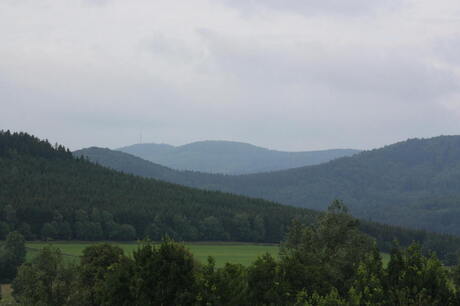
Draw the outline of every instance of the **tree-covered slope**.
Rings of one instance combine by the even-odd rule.
[[[78,239],[88,240],[109,239],[129,240],[149,236],[153,239],[159,239],[162,235],[167,234],[177,239],[194,240],[229,240],[275,242],[281,240],[285,230],[295,216],[312,221],[318,213],[308,210],[283,206],[275,203],[217,192],[198,190],[155,180],[124,174],[99,166],[83,159],[74,158],[71,153],[58,146],[55,150],[48,143],[24,134],[0,133],[0,201],[1,217],[0,230],[4,232],[13,229],[21,229],[29,238]]]
[[[280,205],[276,203],[218,192],[199,190],[159,181],[121,173],[75,157],[61,146],[53,147],[46,142],[25,134],[12,134],[0,131],[0,236],[11,230],[19,230],[28,238],[98,240],[126,240],[139,239],[147,236],[158,240],[164,233],[181,240],[225,240],[263,242],[280,242],[293,217],[309,224],[318,217],[319,213],[311,210]],[[451,260],[460,247],[460,238],[398,228],[362,221],[361,229],[377,239],[379,246],[387,250],[394,238],[400,240],[403,246],[418,240],[427,249],[436,250],[441,258]]]
[[[360,151],[349,149],[337,149],[316,151],[296,152],[286,152],[266,149],[245,143],[226,141],[200,141],[177,147],[164,144],[137,144],[117,149],[120,151],[131,154],[158,164],[171,168],[179,170],[188,170],[212,173],[233,174],[245,174],[281,170],[323,163],[340,157],[352,155]]]
[[[187,186],[198,186],[203,188],[210,187],[215,183],[216,179],[225,179],[225,175],[205,173],[190,171],[184,171],[176,170],[154,163],[124,152],[111,150],[107,148],[92,147],[72,152],[75,157],[84,157],[93,162],[106,167],[122,172],[139,176],[161,180]]]
[[[221,189],[267,199],[287,204],[315,209],[324,209],[327,203],[336,198],[344,199],[355,216],[380,222],[455,234],[460,234],[460,162],[460,136],[443,136],[429,139],[413,139],[349,157],[338,159],[322,165],[306,167],[284,171],[236,177],[237,183]]]
[[[148,170],[153,166],[140,159],[136,160],[138,167],[123,167],[117,162],[108,163],[102,152],[98,152],[98,161],[102,164],[110,167],[139,175],[154,177],[189,186],[214,190],[218,190],[266,199],[285,204],[322,210],[335,198],[343,199],[351,209],[355,216],[380,222],[447,233],[460,234],[460,159],[460,136],[442,136],[428,139],[412,139],[370,151],[363,152],[350,157],[339,158],[324,164],[274,172],[235,176],[214,175],[190,172],[179,172],[164,168],[168,175],[161,176],[156,172]],[[122,158],[132,158],[127,155]]]

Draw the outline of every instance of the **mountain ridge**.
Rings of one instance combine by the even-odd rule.
[[[165,144],[145,143],[122,147],[115,150],[131,154],[149,161],[178,170],[187,170],[212,173],[229,174],[233,175],[275,171],[283,169],[295,168],[301,166],[323,163],[339,157],[352,155],[359,152],[359,150],[349,149],[338,149],[292,152],[268,149],[243,142],[227,141],[206,140],[194,142],[179,146],[174,146]]]
[[[346,202],[355,216],[366,219],[400,226],[424,229],[460,235],[460,225],[457,221],[460,217],[460,152],[460,136],[452,135],[429,138],[415,138],[356,154],[350,157],[342,157],[323,164],[265,173],[227,176],[188,172],[175,172],[175,177],[163,179],[198,188],[217,190],[259,198],[263,198],[280,203],[302,207],[323,210],[331,200],[338,198]]]

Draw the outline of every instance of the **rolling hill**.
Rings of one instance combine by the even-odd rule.
[[[349,157],[340,158],[323,164],[273,172],[234,176],[228,176],[166,170],[170,174],[161,176],[153,171],[149,171],[148,163],[139,159],[137,162],[143,171],[128,167],[121,169],[120,163],[116,162],[109,165],[101,155],[98,160],[101,164],[130,173],[158,178],[185,185],[213,190],[217,190],[266,199],[285,204],[314,209],[323,210],[331,200],[338,198],[345,201],[355,216],[369,220],[407,227],[418,228],[445,233],[460,234],[460,159],[460,136],[441,136],[428,139],[412,139],[369,151],[362,152]]]
[[[294,217],[308,224],[316,219],[320,212],[277,204],[272,202],[224,193],[194,189],[160,181],[121,173],[90,162],[83,158],[76,158],[62,146],[53,147],[47,142],[23,133],[0,132],[0,234],[2,239],[8,231],[19,230],[29,239],[92,240],[133,240],[148,237],[157,239],[166,234],[178,240],[209,240],[265,242],[278,242],[283,239],[286,230]],[[460,238],[388,226],[362,220],[360,229],[377,239],[379,247],[387,251],[395,238],[404,246],[414,241],[419,241],[426,250],[435,250],[446,262],[451,262],[460,248]]]
[[[266,149],[245,143],[226,141],[200,141],[181,146],[173,146],[165,144],[156,144],[152,143],[144,144],[137,144],[117,149],[118,150],[167,167],[178,170],[187,170],[211,173],[232,174],[245,174],[281,170],[323,163],[340,157],[352,155],[360,151],[349,149],[337,149],[316,151],[296,152],[286,152]]]
[[[182,185],[193,187],[200,187],[203,189],[210,189],[215,188],[216,180],[223,184],[228,176],[220,174],[214,174],[199,172],[182,170],[175,170],[143,159],[130,154],[119,151],[115,151],[107,148],[92,147],[79,150],[73,152],[74,156],[79,157],[84,157],[93,162],[106,167],[129,174],[133,174],[139,176],[156,179]]]
[[[21,230],[29,239],[40,238],[46,239],[117,240],[134,240],[148,236],[155,240],[166,234],[178,240],[221,240],[274,242],[282,240],[285,230],[295,216],[308,222],[314,220],[318,213],[310,210],[288,207],[266,201],[222,193],[199,190],[151,179],[147,179],[117,172],[79,158],[74,158],[71,152],[62,147],[53,147],[46,142],[26,134],[12,134],[8,132],[0,132],[0,234],[4,235],[11,229]]]

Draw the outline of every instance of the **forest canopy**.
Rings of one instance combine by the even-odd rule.
[[[324,164],[273,172],[234,176],[172,170],[121,152],[115,152],[107,149],[91,148],[79,151],[74,154],[87,156],[92,160],[108,167],[128,173],[159,179],[192,187],[216,190],[269,200],[288,205],[318,210],[325,210],[330,202],[337,198],[343,200],[348,206],[353,215],[359,218],[410,228],[460,235],[460,227],[458,221],[460,217],[460,154],[460,136],[441,136],[427,139],[412,139],[369,151],[362,152],[349,157],[340,158]]]
[[[76,158],[62,146],[54,145],[24,133],[12,133],[0,131],[0,238],[4,239],[9,231],[18,230],[28,239],[61,240],[134,240],[148,237],[154,241],[166,235],[178,240],[196,241],[201,240],[268,242],[280,243],[293,218],[304,224],[311,224],[320,216],[319,212],[277,204],[272,202],[219,192],[200,190],[117,172],[92,163],[82,158]],[[407,246],[414,241],[420,242],[426,252],[433,250],[446,262],[456,261],[456,253],[460,248],[460,238],[400,228],[362,221],[359,228],[377,239],[378,246],[383,250],[388,250],[395,239]]]

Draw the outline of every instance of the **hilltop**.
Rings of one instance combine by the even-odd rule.
[[[200,141],[180,146],[175,146],[164,144],[156,144],[152,143],[142,144],[137,144],[117,149],[118,150],[167,167],[178,170],[187,170],[211,173],[232,174],[245,174],[281,170],[323,163],[344,156],[350,156],[360,151],[349,149],[336,149],[316,151],[294,152],[288,152],[272,150],[252,145],[247,143],[227,141]]]

